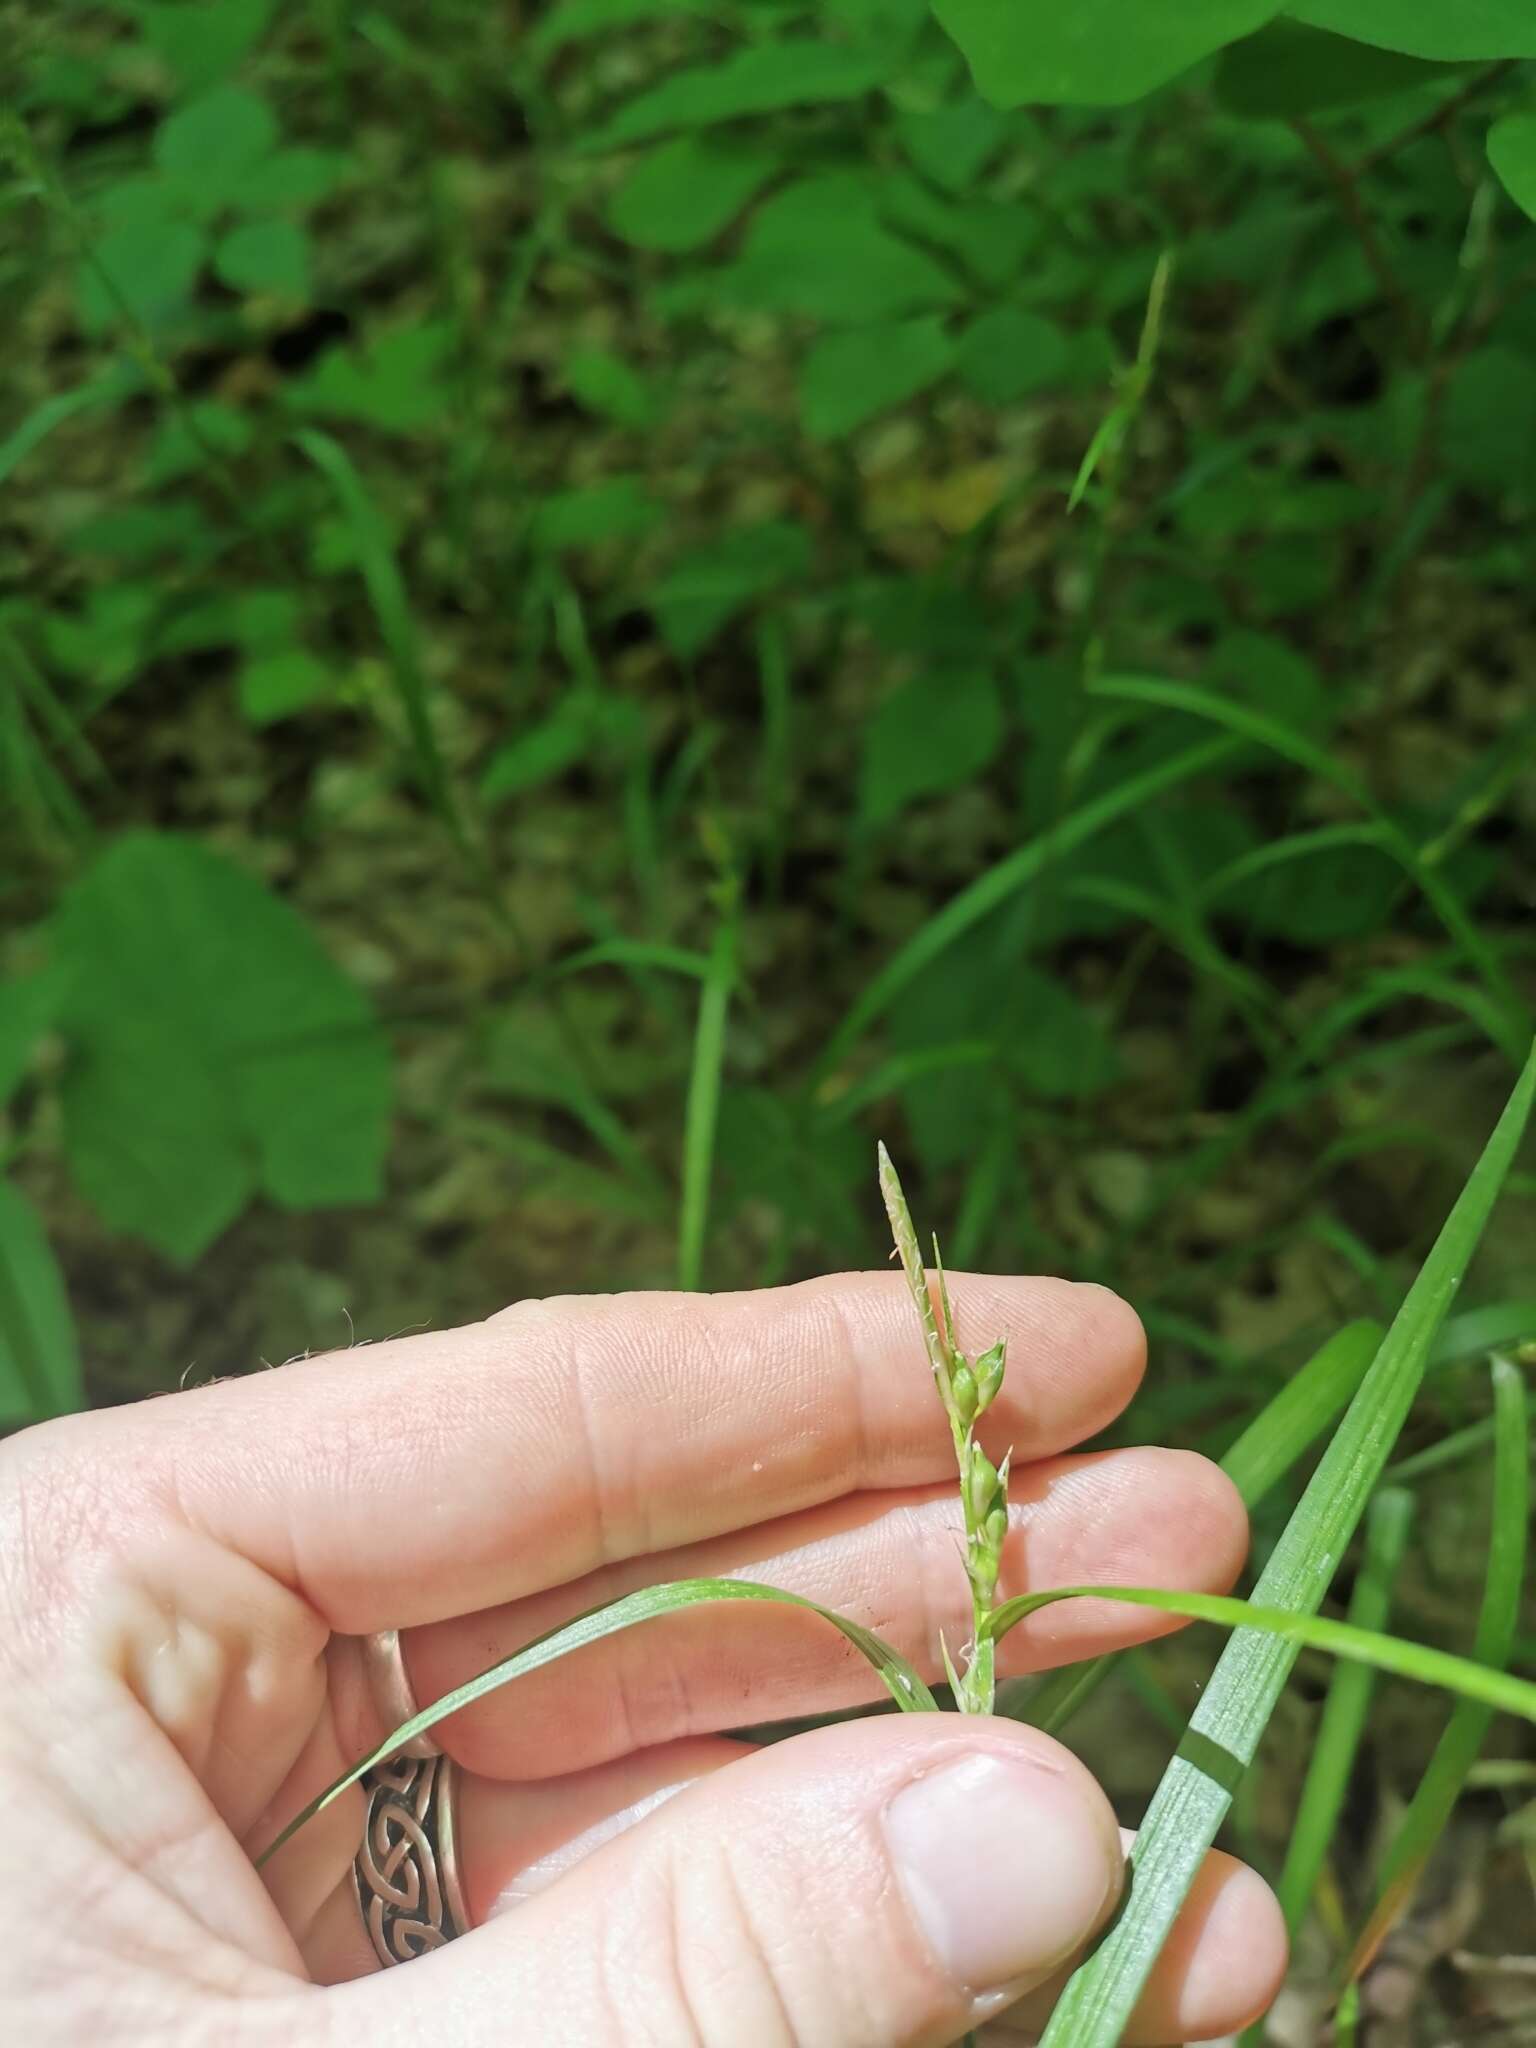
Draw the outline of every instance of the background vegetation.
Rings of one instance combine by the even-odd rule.
[[[0,282],[8,323],[0,411],[0,1381],[8,1421],[482,1312],[524,1293],[663,1284],[752,1285],[884,1256],[873,1137],[885,1135],[952,1262],[1105,1278],[1142,1310],[1156,1367],[1122,1434],[1223,1450],[1331,1330],[1393,1309],[1473,1160],[1529,1042],[1535,885],[1536,29],[1524,0],[1210,0],[1035,10],[987,1],[627,0],[488,6],[481,0],[131,0],[42,10],[0,0]],[[1410,1426],[1393,1626],[1468,1651],[1487,1543],[1488,1347],[1536,1336],[1536,1175],[1511,1175],[1468,1296]],[[1496,1735],[1366,1993],[1382,2043],[1516,2036],[1536,1998],[1487,1960],[1531,1945],[1532,1769]],[[1329,1978],[1448,1710],[1391,1681],[1377,1689],[1275,2040],[1317,2041]],[[1211,1660],[1193,1636],[1128,1661],[1072,1735],[1135,1814]],[[1305,1662],[1238,1805],[1237,1844],[1277,1869],[1327,1673]],[[1284,1488],[1257,1518],[1261,1557],[1285,1517]]]

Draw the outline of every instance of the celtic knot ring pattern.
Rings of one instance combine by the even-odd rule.
[[[455,1829],[456,1768],[448,1757],[440,1754],[424,1758],[401,1756],[373,1768],[362,1781],[367,1797],[364,1837],[354,1862],[354,1880],[363,1920],[381,1964],[391,1967],[437,1948],[466,1930],[469,1924],[457,1868]]]

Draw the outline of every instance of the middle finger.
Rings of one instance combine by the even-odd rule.
[[[718,1604],[648,1621],[537,1670],[440,1724],[435,1736],[464,1766],[492,1778],[531,1779],[584,1769],[641,1748],[763,1721],[834,1710],[880,1697],[880,1684],[864,1660],[819,1617],[792,1607]],[[932,1680],[942,1676],[939,1636],[957,1653],[971,1626],[960,1511],[951,1488],[928,1488],[855,1495],[738,1533],[604,1569],[542,1594],[405,1633],[404,1650],[418,1700],[433,1700],[543,1633],[641,1586],[696,1576],[738,1576],[783,1587],[873,1628]],[[1001,1585],[1004,1594],[1077,1583],[1164,1585],[1182,1590],[1225,1591],[1242,1568],[1247,1521],[1235,1490],[1215,1466],[1192,1453],[1134,1449],[1045,1460],[1015,1474]],[[1047,1669],[1155,1636],[1179,1624],[1155,1611],[1084,1599],[1044,1610],[1011,1632],[999,1649],[1000,1672]]]

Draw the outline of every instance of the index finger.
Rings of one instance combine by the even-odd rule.
[[[899,1272],[831,1276],[773,1290],[715,1295],[643,1293],[524,1302],[476,1326],[356,1348],[147,1405],[135,1414],[141,1473],[167,1475],[176,1513],[302,1594],[332,1628],[351,1633],[430,1622],[508,1601],[613,1562],[731,1531],[857,1490],[920,1485],[946,1477],[953,1455],[909,1298]],[[1023,1460],[1069,1447],[1108,1423],[1132,1396],[1145,1361],[1141,1324],[1108,1290],[1053,1279],[952,1275],[959,1344],[971,1354],[1006,1336],[1010,1367],[988,1431]]]

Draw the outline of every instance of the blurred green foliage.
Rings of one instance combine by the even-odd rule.
[[[1536,19],[1527,0],[934,0],[554,0],[546,6],[392,0],[0,0],[0,1421],[9,1423],[348,1338],[479,1315],[522,1293],[639,1284],[754,1285],[883,1256],[873,1139],[887,1136],[953,1264],[1055,1270],[1114,1284],[1143,1311],[1158,1364],[1121,1434],[1225,1451],[1330,1331],[1394,1311],[1530,1042],[1536,861]],[[1394,1624],[1465,1650],[1487,1519],[1465,1472],[1492,1439],[1486,1350],[1531,1338],[1536,1176],[1514,1173],[1396,1469],[1419,1493]],[[1179,1643],[1127,1663],[1105,1775],[1144,1791],[1206,1665]],[[1288,1834],[1297,1777],[1283,1764],[1249,1781],[1233,1825],[1254,1855]],[[1328,1797],[1382,1724],[1394,1756],[1429,1753],[1384,1686]],[[1371,1899],[1369,1858],[1330,1838],[1320,1897]],[[1281,1746],[1304,1753],[1316,1700],[1281,1702]],[[1258,1513],[1261,1558],[1296,1494],[1288,1481]]]
[[[990,0],[749,0],[712,7],[578,0],[536,9],[123,0],[0,15],[9,60],[0,263],[14,331],[0,411],[0,719],[7,975],[0,992],[12,1294],[10,1411],[78,1398],[75,1379],[13,1377],[63,1315],[55,1243],[109,1391],[181,1370],[116,1310],[166,1292],[162,1255],[216,1292],[248,1348],[324,1341],[340,1300],[385,1323],[483,1308],[519,1287],[690,1277],[753,1283],[872,1254],[871,1135],[912,1152],[958,1258],[1095,1274],[1130,1291],[1174,1360],[1160,1426],[1211,1410],[1228,1434],[1329,1324],[1394,1300],[1530,1027],[1532,510],[1536,457],[1536,32],[1516,1],[1105,1],[1052,14]],[[434,1232],[452,1245],[430,1302],[408,1264]]]

